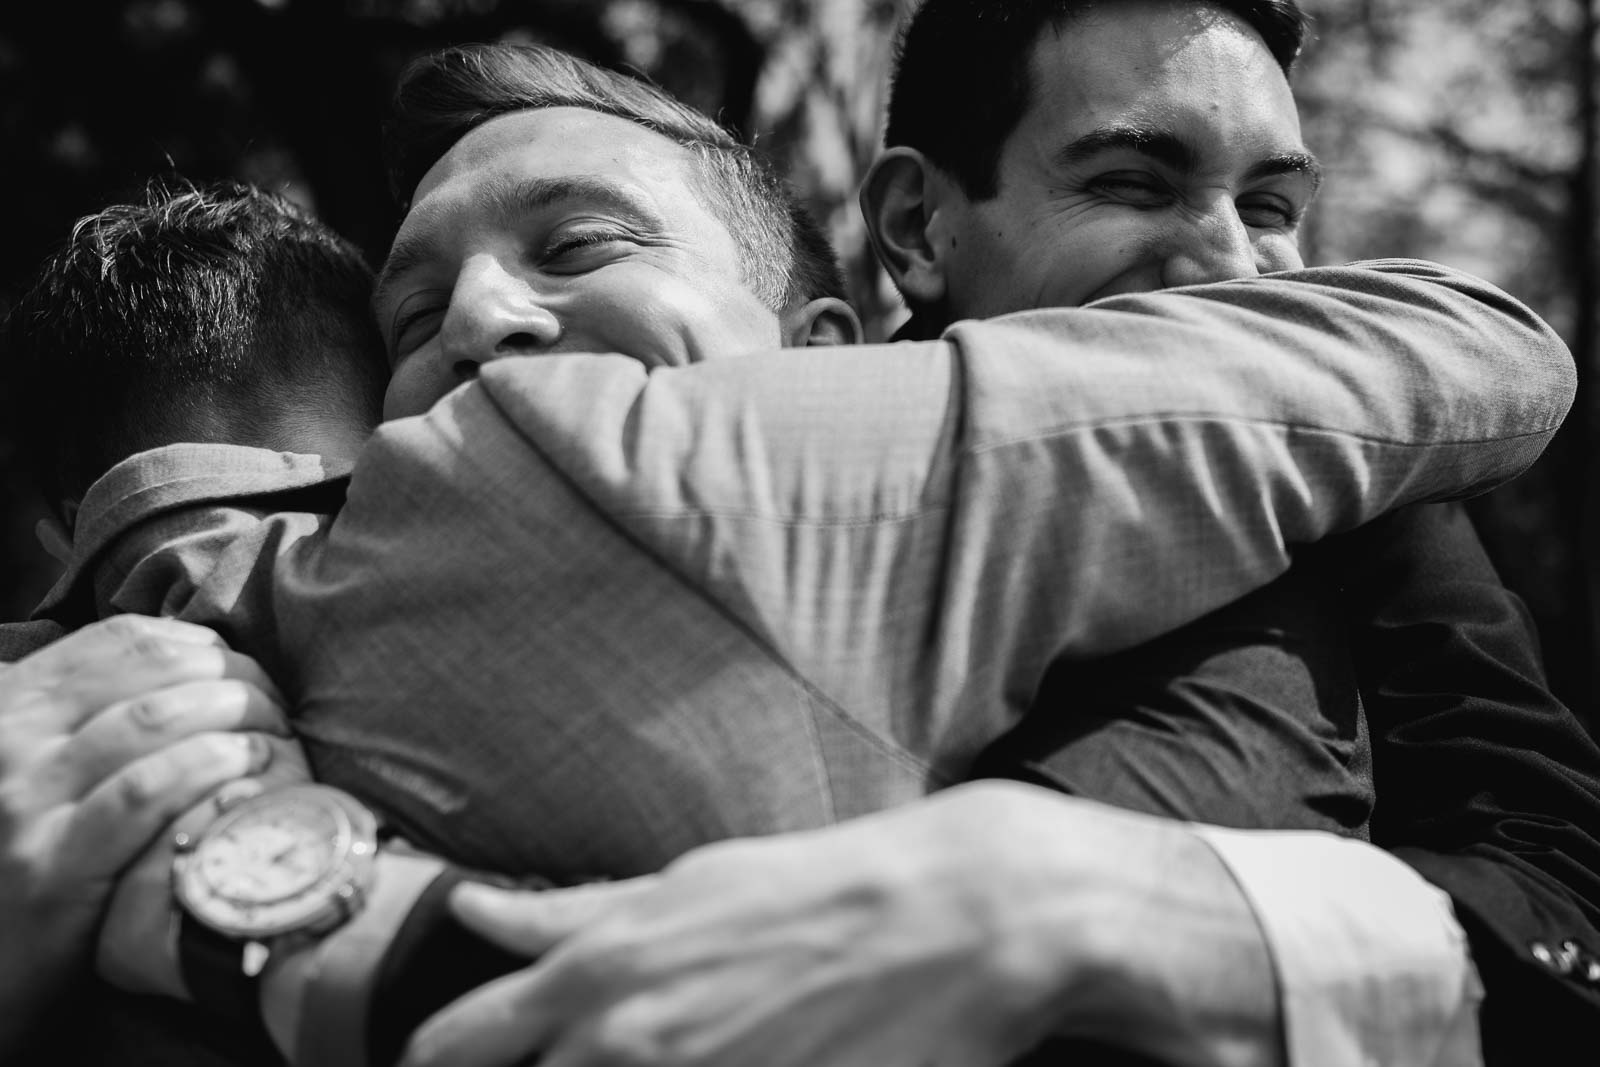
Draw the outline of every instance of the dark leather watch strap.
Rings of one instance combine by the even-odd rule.
[[[244,961],[245,943],[211,929],[186,911],[180,909],[179,960],[182,977],[192,999],[205,1010],[242,1028],[240,1037],[254,1044],[258,1042],[269,1050],[275,1048],[262,1019],[259,1000],[259,977],[245,974]]]
[[[490,980],[529,966],[529,959],[491,944],[457,922],[447,907],[452,887],[475,876],[459,868],[448,868],[435,878],[418,899],[390,941],[377,971],[367,1025],[368,1067],[393,1067],[415,1027],[456,998]]]

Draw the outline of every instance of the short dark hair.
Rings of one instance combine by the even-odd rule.
[[[844,297],[845,289],[837,258],[824,232],[767,159],[710,118],[642,80],[604,69],[561,51],[533,45],[478,44],[451,47],[417,58],[401,74],[385,131],[385,150],[392,193],[404,211],[424,175],[455,143],[477,126],[504,114],[540,108],[577,107],[625,119],[660,134],[690,150],[696,160],[699,189],[706,205],[726,226],[737,245],[746,282],[767,305],[778,310],[821,296]]]
[[[1058,26],[1065,20],[1098,7],[1114,7],[1119,0],[925,0],[904,25],[897,39],[884,144],[915,148],[956,180],[970,200],[990,199],[997,193],[998,166],[1003,147],[1030,105],[1033,88],[1028,57],[1046,23]],[[1287,77],[1303,44],[1309,21],[1294,0],[1196,0],[1197,5],[1211,6],[1238,15],[1261,36],[1271,54]]]
[[[4,326],[2,377],[15,441],[50,503],[77,496],[115,463],[139,451],[174,442],[224,439],[205,430],[223,419],[246,427],[302,401],[311,408],[345,399],[351,382],[366,395],[380,394],[387,376],[383,344],[370,315],[371,271],[359,250],[290,201],[250,186],[228,182],[199,187],[171,178],[150,183],[140,201],[116,204],[78,221],[65,245],[44,263],[34,284],[13,307]]]

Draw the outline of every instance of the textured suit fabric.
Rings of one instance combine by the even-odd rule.
[[[1017,726],[981,752],[971,771],[972,777],[1013,778],[1147,813],[1235,828],[1313,829],[1366,838],[1374,800],[1368,735],[1338,587],[1319,565],[1321,546],[1301,549],[1289,573],[1263,589],[1147,644],[1090,662],[1058,661],[1049,671],[1031,710]]]
[[[247,506],[217,509],[209,513],[208,524],[198,528],[187,528],[177,541],[165,547],[171,551],[153,552],[149,556],[119,555],[112,551],[113,534],[100,547],[106,550],[92,559],[99,572],[98,596],[89,596],[95,610],[137,609],[141,606],[128,600],[156,596],[156,602],[166,609],[232,627],[231,636],[237,641],[252,635],[262,644],[269,645],[274,641],[276,590],[269,588],[263,597],[261,582],[250,580],[269,570],[277,552],[293,549],[307,534],[317,541],[322,522],[316,515],[267,514],[284,506],[284,502],[267,497],[250,504],[265,504],[266,510],[252,510]],[[1461,317],[1457,323],[1445,322],[1446,344],[1464,341],[1469,349],[1473,348],[1472,334],[1481,327],[1487,327],[1487,334],[1482,334],[1489,350],[1498,344],[1508,345],[1512,366],[1516,355],[1530,341],[1525,322],[1509,334],[1503,332],[1507,324],[1482,320],[1483,302],[1496,303],[1499,298],[1466,282],[1457,281],[1471,296],[1460,305],[1423,294],[1410,293],[1405,300],[1420,296],[1418,313],[1423,321],[1432,321],[1438,326],[1440,318]],[[714,656],[721,646],[712,643],[697,649],[684,633],[667,628],[646,631],[647,637],[673,649],[680,656]],[[82,595],[87,576],[80,571],[75,582],[66,583],[53,602],[53,610],[70,625],[85,620],[72,618],[71,604]],[[1395,424],[1392,405],[1387,412],[1380,410],[1375,432],[1380,452],[1388,434],[1398,434],[1387,438],[1388,443],[1404,442],[1404,433],[1416,428],[1402,420]],[[1298,312],[1308,316],[1312,327],[1341,319],[1338,299],[1321,306],[1301,307]],[[1403,350],[1418,340],[1403,326],[1396,328],[1379,326],[1375,343],[1391,343]],[[1450,403],[1447,389],[1437,413],[1442,416],[1437,423],[1430,422],[1424,413],[1422,430],[1425,436],[1449,424],[1447,418],[1470,408]],[[46,619],[7,648],[14,655],[21,654],[41,635],[53,632],[54,623]],[[139,522],[161,515],[166,507],[176,506],[186,499],[202,499],[204,494],[195,494],[197,486],[190,484],[188,498],[181,492],[173,494],[162,504],[139,514]],[[422,654],[447,664],[455,662],[463,671],[468,667],[448,655],[458,636],[440,645],[424,648]],[[1122,446],[1114,426],[1091,427],[1088,438],[1109,440],[1105,451],[1113,451]],[[1348,335],[1359,334],[1375,327],[1369,316],[1357,315],[1354,321],[1340,321],[1339,330]],[[464,595],[460,603],[441,603],[429,597],[419,597],[418,607],[425,609],[435,603],[449,610],[471,610],[474,600]],[[1349,277],[1330,277],[1348,296],[1350,287],[1366,284],[1376,285],[1381,294],[1386,283]],[[1342,414],[1352,417],[1341,428],[1346,431],[1359,424],[1363,402],[1358,397]],[[1125,521],[1122,526],[1106,532],[1104,541],[1128,536],[1132,530],[1137,541],[1138,534],[1131,523]],[[1529,408],[1512,406],[1506,422],[1497,424],[1503,429],[1530,415]],[[1209,324],[1212,329],[1225,333],[1238,324],[1226,322],[1232,312],[1223,312]],[[1381,376],[1379,381],[1365,383],[1377,393],[1359,395],[1377,395],[1381,406],[1393,399],[1382,396],[1388,378]],[[952,438],[964,428],[964,420],[948,414],[941,420],[941,428],[948,422]],[[402,571],[393,579],[395,587],[385,591],[385,595],[403,597],[402,589],[409,583]],[[1396,294],[1391,289],[1385,298],[1374,302],[1367,310],[1371,311],[1387,301],[1389,313],[1394,313],[1393,301]],[[1299,489],[1307,493],[1327,490],[1322,484],[1303,479]],[[1181,406],[1176,411],[1178,423],[1198,414],[1193,407]],[[705,689],[697,690],[696,694],[714,691],[724,678],[713,673]],[[462,721],[439,707],[437,718],[459,727]],[[1181,380],[1182,365],[1169,363],[1162,373]],[[796,706],[804,710],[811,695],[803,692],[797,697],[790,691]],[[1265,554],[1279,566],[1286,558],[1277,547]],[[1349,369],[1352,379],[1370,373],[1373,368]],[[887,381],[884,387],[890,393],[900,390],[900,382]],[[465,471],[466,464],[456,468],[446,467],[445,476]],[[274,484],[269,476],[265,483],[254,483],[253,490],[260,490]],[[1207,478],[1216,473],[1202,465],[1197,470]],[[1503,443],[1491,442],[1477,446],[1497,450]],[[1294,331],[1284,334],[1272,334],[1279,341],[1288,340]],[[648,600],[636,609],[642,612],[653,610]],[[1127,638],[1114,638],[1105,641],[1107,647],[1116,647],[1116,642]],[[1508,447],[1515,450],[1527,445],[1513,440]],[[1162,581],[1174,580],[1173,572],[1161,574]],[[1332,525],[1347,521],[1349,516],[1340,515]],[[1524,460],[1513,450],[1512,461],[1519,463]],[[174,512],[164,512],[170,521],[179,518]],[[1127,498],[1138,501],[1140,496],[1131,490]],[[512,479],[505,487],[514,492],[517,487]],[[281,466],[286,462],[275,456],[270,461]],[[1423,492],[1437,490],[1440,483],[1435,482]],[[1177,551],[1188,550],[1180,537]],[[1160,454],[1163,448],[1156,446],[1146,450]],[[657,521],[661,516],[645,515],[647,521]],[[221,490],[220,498],[238,494]],[[401,729],[400,723],[391,723],[388,728]],[[456,549],[471,552],[471,544]],[[202,561],[212,569],[208,571],[200,569]],[[783,573],[785,580],[793,581],[786,569]],[[1258,366],[1257,372],[1268,373],[1268,368]],[[1538,336],[1532,335],[1533,342],[1544,343]],[[1269,408],[1273,400],[1268,398],[1262,401]],[[730,719],[730,726],[736,729],[739,723]],[[1457,466],[1456,477],[1466,468]],[[1177,800],[1170,803],[1180,806],[1185,801]],[[1175,447],[1174,451],[1182,455],[1182,447]],[[1128,555],[1137,558],[1137,548]],[[715,545],[707,551],[715,556]],[[1228,467],[1223,467],[1223,477],[1227,476]],[[1292,478],[1292,472],[1278,472]],[[1284,426],[1286,434],[1295,432]],[[577,611],[582,605],[570,605]],[[750,774],[761,768],[751,767]],[[1173,568],[1180,577],[1183,571]],[[1525,402],[1528,394],[1520,394]],[[871,418],[870,410],[863,417]],[[780,594],[788,587],[779,587]],[[1209,299],[1223,299],[1214,295]]]
[[[813,826],[909,799],[964,775],[980,747],[1020,719],[1051,662],[1124,648],[1188,622],[1278,577],[1289,565],[1288,545],[1356,524],[1403,501],[1467,492],[1517,472],[1535,457],[1570,402],[1571,362],[1546,328],[1483,284],[1429,265],[1402,262],[1115,299],[1088,309],[1037,312],[956,327],[947,343],[779,353],[651,374],[623,358],[567,357],[499,361],[424,417],[385,426],[360,461],[338,521],[221,508],[203,518],[169,510],[143,520],[99,558],[99,610],[159,610],[215,625],[285,683],[319,776],[362,793],[416,840],[476,866],[559,875],[643,872],[708,839]],[[178,469],[168,482],[192,489],[205,479]],[[131,495],[106,491],[107,515]],[[142,486],[132,499],[166,499]]]

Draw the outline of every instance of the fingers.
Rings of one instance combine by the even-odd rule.
[[[479,988],[439,1012],[415,1032],[408,1046],[402,1067],[485,1067],[526,1062],[530,1054],[542,1052],[560,1025],[570,1024],[573,1005],[552,1002],[550,992],[564,990],[563,997],[570,999],[574,988],[584,988],[563,977],[561,964],[540,963]],[[656,887],[657,877],[598,883],[563,889],[535,891],[504,890],[466,882],[451,891],[451,910],[466,926],[503,948],[536,956]]]
[[[262,734],[208,733],[186,738],[122,767],[92,789],[76,808],[61,840],[62,876],[101,880],[114,876],[174,819],[228,781],[258,773],[273,759],[275,741]]]
[[[9,670],[35,684],[47,679],[69,676],[110,655],[121,655],[128,652],[141,652],[156,658],[164,657],[166,645],[182,644],[219,648],[224,647],[221,639],[208,628],[177,620],[135,615],[121,615],[98,621],[72,633],[17,661]]]
[[[529,1062],[531,1055],[540,1051],[550,1032],[551,1020],[539,1007],[542,976],[536,966],[502,977],[465,995],[430,1018],[410,1038],[399,1067],[488,1067]]]
[[[463,883],[451,892],[450,909],[463,924],[481,936],[503,948],[532,957],[540,956],[560,941],[589,926],[613,910],[655,888],[658,878],[651,877],[600,883],[561,889],[533,891],[504,890],[478,883]]]
[[[54,758],[59,766],[51,786],[63,792],[50,800],[60,803],[82,796],[119,768],[186,738],[205,733],[256,732],[288,737],[289,729],[284,712],[271,696],[257,685],[231,679],[212,679],[178,684],[114,704],[93,717],[68,739]]]
[[[68,636],[7,668],[0,676],[0,717],[13,728],[58,733],[70,732],[107,706],[151,691],[193,681],[231,679],[253,685],[281,705],[282,695],[253,659],[231,651],[207,628],[174,620],[121,615],[100,622]]]
[[[143,852],[131,861],[118,877],[102,921],[96,951],[96,968],[101,977],[126,991],[188,998],[179,973],[176,950],[177,914],[172,888],[172,871],[176,834],[198,835],[228,805],[269,788],[261,777],[232,780],[157,833]]]

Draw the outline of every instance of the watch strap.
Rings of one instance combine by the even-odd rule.
[[[185,910],[180,908],[178,954],[181,976],[192,1000],[208,1012],[239,1027],[241,1039],[273,1050],[275,1046],[264,1025],[259,1003],[259,974],[246,974],[244,962],[247,942],[223,934],[207,926]]]
[[[417,901],[446,868],[439,859],[393,851],[384,851],[364,906],[351,920],[327,935],[314,947],[301,998],[294,1057],[296,1067],[363,1067],[373,1060],[368,1052],[368,1039],[377,975],[386,951]]]
[[[479,880],[502,885],[505,880],[452,867],[442,872],[420,896],[392,940],[381,963],[368,1022],[369,1067],[390,1067],[398,1060],[413,1031],[429,1017],[460,996],[496,978],[529,966],[530,959],[488,942],[458,922],[449,908],[449,892],[462,881]],[[521,888],[549,888],[551,883],[531,878],[517,883]]]

